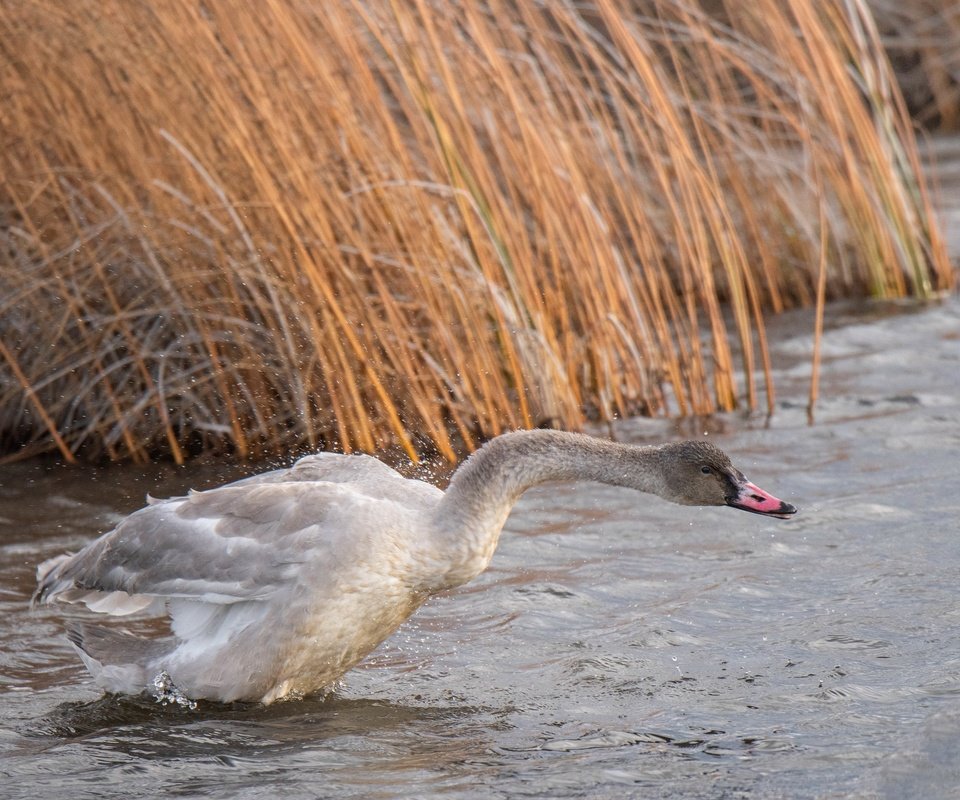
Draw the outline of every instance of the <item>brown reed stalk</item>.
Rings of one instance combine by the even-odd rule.
[[[916,0],[906,3],[889,0],[867,0],[876,23],[883,46],[894,66],[898,85],[914,119],[928,129],[955,130],[960,126],[960,49],[956,46],[960,38],[960,6],[949,0]]]
[[[112,0],[0,0],[0,176],[5,261],[1,272],[0,335],[0,439],[9,453],[28,440],[72,456],[119,459],[228,449],[249,457],[318,447],[441,454],[448,459],[503,429],[540,424],[567,426],[632,414],[698,414],[775,404],[763,314],[846,294],[930,295],[953,281],[924,188],[909,121],[865,5],[763,0],[751,4],[605,0],[585,4],[347,0],[322,5],[228,1],[133,4]]]

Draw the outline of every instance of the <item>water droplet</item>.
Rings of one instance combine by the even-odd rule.
[[[196,709],[197,704],[185,695],[174,683],[170,675],[166,671],[162,671],[153,679],[154,695],[158,703],[165,705],[175,704],[187,709],[192,710]]]

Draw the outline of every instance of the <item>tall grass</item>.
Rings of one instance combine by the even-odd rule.
[[[762,314],[815,301],[822,263],[822,297],[929,295],[952,281],[919,171],[911,129],[864,5],[768,0],[701,7],[676,0],[535,3],[360,0],[320,3],[167,0],[161,4],[101,0],[1,0],[0,5],[0,181],[4,257],[0,270],[0,448],[17,456],[55,449],[65,458],[146,459],[161,451],[180,461],[194,451],[231,449],[244,457],[317,447],[453,454],[505,429],[551,422],[567,427],[628,414],[693,414],[774,404]]]
[[[895,0],[867,0],[876,19],[884,47],[895,69],[898,83],[914,118],[926,128],[957,131],[960,127],[960,22],[960,5],[953,0],[912,0],[906,3]]]

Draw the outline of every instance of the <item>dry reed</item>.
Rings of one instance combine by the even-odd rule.
[[[455,452],[505,429],[551,422],[567,427],[628,414],[704,414],[742,404],[774,406],[762,313],[815,301],[822,272],[821,296],[931,294],[952,281],[921,178],[910,127],[865,7],[855,0],[836,6],[803,0],[698,5],[671,0],[534,3],[355,0],[318,4],[224,0],[154,4],[101,0],[0,1],[3,262],[0,269],[0,450],[19,456],[56,449],[65,457],[135,459],[229,449],[244,457],[314,448]]]
[[[912,0],[906,3],[892,0],[869,0],[869,5],[876,19],[884,47],[894,67],[899,85],[915,120],[925,127],[956,131],[960,126],[960,7],[954,0]]]

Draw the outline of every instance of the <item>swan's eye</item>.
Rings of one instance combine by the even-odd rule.
[[[709,474],[713,473],[711,467],[705,465],[703,466],[702,466],[700,471],[704,474]]]

